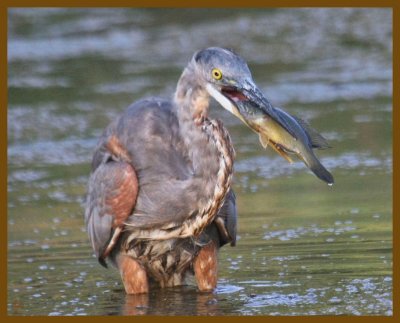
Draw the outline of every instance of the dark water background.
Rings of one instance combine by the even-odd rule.
[[[174,315],[392,315],[392,13],[390,9],[260,9],[254,10],[134,9],[25,9],[9,9],[8,23],[8,314],[13,315],[100,315],[147,314]],[[334,148],[319,152],[322,161],[334,174],[337,183],[331,188],[318,180],[299,162],[289,165],[271,150],[264,151],[259,144],[257,136],[214,102],[212,108],[214,115],[223,120],[230,132],[237,152],[234,183],[239,211],[238,244],[235,248],[225,247],[221,250],[218,288],[213,294],[200,294],[193,286],[153,291],[147,296],[125,296],[117,271],[102,269],[92,256],[83,222],[83,206],[91,156],[97,140],[104,127],[130,103],[146,95],[171,96],[181,72],[194,51],[212,45],[234,48],[247,60],[256,82],[273,104],[306,119],[328,139]]]

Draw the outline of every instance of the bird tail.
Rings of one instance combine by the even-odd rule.
[[[303,158],[304,161],[307,166],[317,177],[331,186],[334,182],[334,179],[332,175],[321,163],[314,154],[310,154],[306,157],[308,158]]]

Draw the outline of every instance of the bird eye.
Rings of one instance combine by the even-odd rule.
[[[217,69],[219,68],[214,68],[212,71],[212,75],[214,79],[219,80],[222,78],[222,74],[221,70]]]

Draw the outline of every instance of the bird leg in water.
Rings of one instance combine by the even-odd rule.
[[[212,291],[216,287],[217,283],[217,247],[215,242],[212,241],[209,243],[200,250],[195,260],[193,265],[195,276],[199,290],[203,292],[206,291]]]
[[[122,280],[127,294],[133,294],[148,293],[149,288],[147,275],[145,270],[139,262],[128,256],[123,255],[119,254],[116,259],[116,263],[121,275]]]

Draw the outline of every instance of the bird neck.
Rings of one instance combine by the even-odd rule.
[[[205,132],[204,126],[208,121],[209,94],[194,76],[196,74],[193,66],[190,63],[183,72],[177,86],[174,99],[174,103],[177,117],[179,124],[180,134],[185,146],[188,157],[192,164],[194,176],[205,178],[209,181],[210,187],[206,187],[211,193],[213,189],[212,184],[218,171],[218,153],[214,145],[209,144],[210,135]]]
[[[175,103],[176,103],[178,118],[190,121],[185,119],[190,119],[197,125],[199,125],[208,117],[209,101],[209,94],[205,88],[205,87],[200,84],[199,80],[196,76],[195,68],[192,63],[190,63],[184,70],[178,82],[174,98]]]

